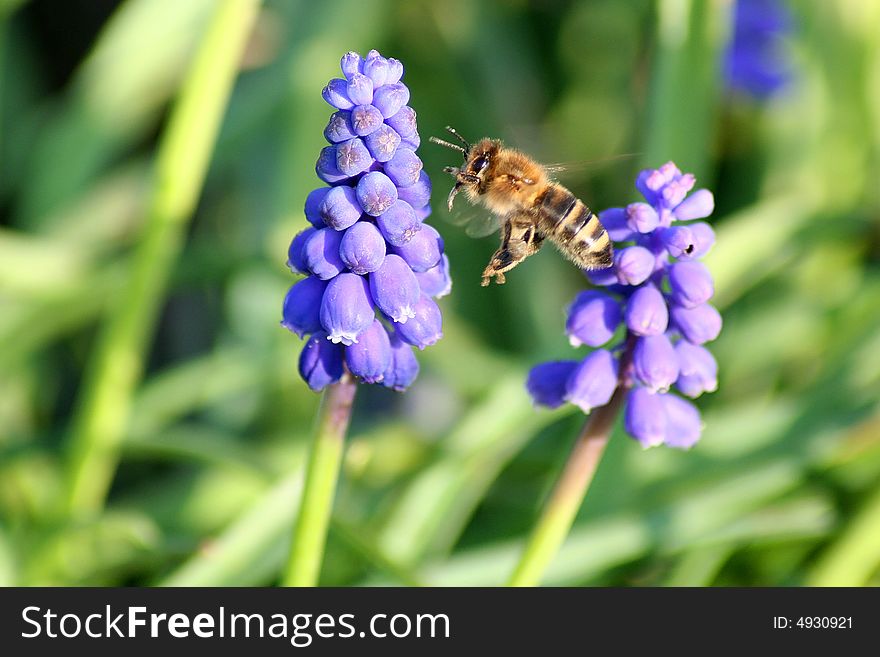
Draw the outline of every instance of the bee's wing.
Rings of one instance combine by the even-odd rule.
[[[545,165],[545,169],[551,174],[568,173],[577,173],[596,169],[606,167],[614,163],[622,161],[627,161],[641,154],[639,153],[626,153],[613,156],[609,156],[594,160],[584,160],[569,162],[558,162]]]
[[[492,214],[481,214],[471,219],[466,225],[465,232],[469,237],[480,238],[488,236],[497,231],[500,227],[501,223],[498,217]]]

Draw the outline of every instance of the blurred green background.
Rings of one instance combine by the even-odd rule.
[[[298,503],[305,452],[318,400],[296,374],[299,340],[279,327],[281,300],[294,278],[284,266],[289,239],[306,225],[302,212],[330,109],[319,95],[345,51],[375,48],[404,62],[422,137],[421,155],[435,184],[433,223],[445,237],[455,286],[443,301],[445,339],[420,354],[422,374],[406,395],[366,385],[359,392],[331,527],[321,584],[503,584],[583,421],[580,412],[533,410],[522,387],[527,369],[543,359],[575,357],[562,331],[565,307],[585,282],[552,248],[527,261],[500,287],[480,288],[479,275],[498,238],[472,239],[444,218],[450,152],[426,142],[450,123],[468,137],[498,136],[548,162],[593,162],[564,176],[564,183],[595,209],[637,201],[633,180],[639,168],[673,160],[716,194],[717,245],[708,258],[726,327],[712,349],[720,364],[720,389],[698,400],[706,422],[702,441],[690,451],[643,450],[618,427],[571,534],[544,580],[555,585],[880,585],[880,30],[880,2],[792,3],[792,29],[783,46],[793,79],[780,95],[761,101],[725,90],[720,61],[731,31],[731,2],[695,0],[619,1],[266,1],[259,7],[228,102],[212,79],[246,10],[210,0],[0,1],[0,583],[7,585],[260,585],[277,583]],[[98,426],[122,441],[104,446],[110,490],[79,506],[69,500],[77,444]],[[172,109],[198,51],[188,113]],[[223,116],[215,145],[207,118]]]

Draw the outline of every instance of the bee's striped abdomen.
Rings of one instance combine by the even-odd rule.
[[[598,218],[583,202],[562,186],[553,184],[546,190],[537,206],[539,217],[539,224],[545,236],[558,245],[561,251],[579,266],[586,269],[596,269],[608,267],[612,264],[612,246],[608,235]]]

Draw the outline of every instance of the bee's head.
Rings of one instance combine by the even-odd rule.
[[[499,148],[499,143],[488,139],[483,139],[473,146],[455,130],[447,126],[446,130],[462,142],[461,146],[431,136],[430,141],[453,149],[461,152],[464,159],[463,165],[459,167],[445,166],[444,171],[454,176],[456,181],[448,197],[448,209],[452,210],[454,200],[457,194],[463,189],[474,196],[481,194],[485,191],[485,180],[493,163],[493,159]]]

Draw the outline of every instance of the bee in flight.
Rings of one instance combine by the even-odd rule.
[[[451,212],[456,195],[462,190],[473,204],[482,203],[497,219],[502,231],[501,244],[482,274],[481,286],[488,286],[493,276],[497,284],[505,283],[505,274],[539,249],[545,239],[554,243],[560,252],[582,269],[602,269],[612,265],[612,246],[609,236],[595,214],[566,188],[551,179],[547,168],[521,152],[504,146],[501,141],[485,138],[472,145],[450,126],[448,130],[462,145],[431,137],[432,142],[462,152],[465,161],[461,167],[445,167],[444,171],[453,175],[456,181],[448,197],[448,207]]]

